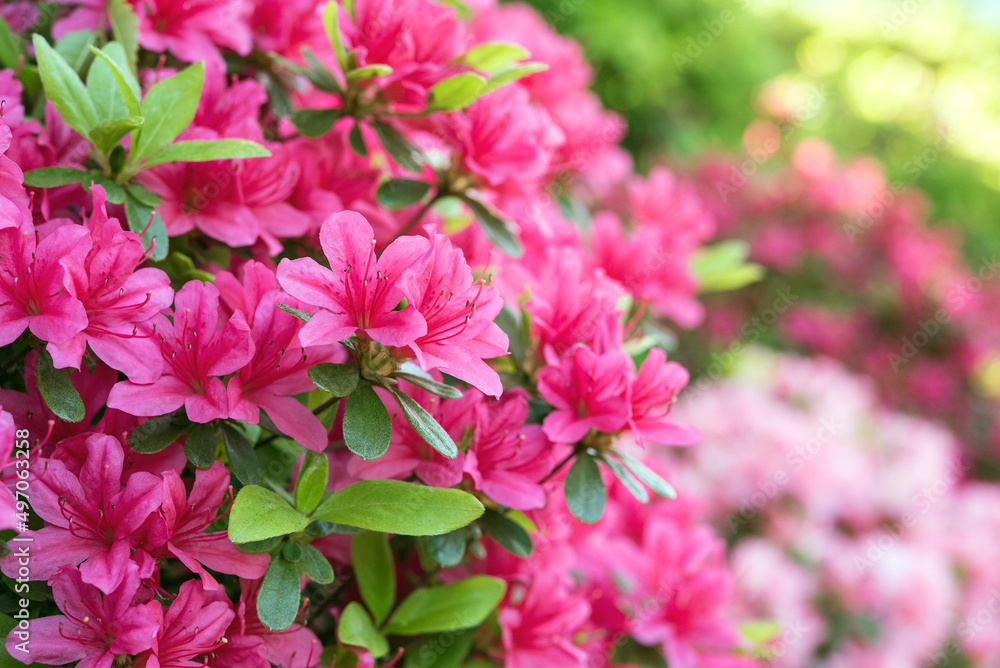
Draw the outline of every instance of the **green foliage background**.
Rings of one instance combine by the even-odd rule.
[[[579,39],[598,73],[595,88],[609,107],[626,116],[630,129],[626,143],[643,169],[666,153],[687,158],[708,150],[742,151],[742,133],[755,118],[774,118],[766,98],[794,107],[804,91],[820,94],[821,104],[809,118],[795,122],[785,146],[812,135],[828,139],[842,158],[860,154],[874,155],[884,163],[890,180],[914,184],[929,194],[932,220],[956,223],[966,234],[966,250],[977,259],[1000,251],[1000,227],[996,214],[1000,181],[1000,5],[982,0],[582,0],[530,0],[558,30]]]

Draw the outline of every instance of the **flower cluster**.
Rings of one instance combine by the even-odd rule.
[[[854,376],[833,359],[805,360],[751,349],[730,378],[714,383],[679,408],[684,418],[702,425],[704,441],[681,461],[662,453],[676,468],[679,484],[696,498],[731,545],[737,595],[745,615],[776,621],[769,642],[772,666],[994,665],[998,659],[997,577],[986,564],[999,550],[994,517],[985,509],[998,501],[995,485],[964,482],[964,465],[956,438],[934,423],[883,408],[871,381]],[[714,419],[723,410],[731,417],[725,421]]]
[[[643,463],[651,445],[692,445],[699,433],[671,415],[689,375],[665,354],[665,328],[694,326],[703,319],[695,260],[715,228],[714,214],[693,183],[661,166],[640,177],[617,144],[625,128],[587,89],[593,76],[577,44],[556,34],[534,10],[518,5],[464,7],[434,0],[59,1],[42,13],[30,3],[0,3],[15,36],[0,76],[0,473],[0,569],[20,608],[5,648],[19,662],[92,668],[170,666],[432,665],[446,651],[449,663],[515,667],[631,664],[635,655],[664,657],[676,668],[753,665],[753,644],[739,633],[724,545],[687,505],[660,498],[676,495],[659,466]]]

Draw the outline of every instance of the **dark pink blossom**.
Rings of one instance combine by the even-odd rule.
[[[427,333],[427,325],[420,313],[411,304],[400,310],[395,310],[405,296],[400,284],[405,271],[420,271],[426,262],[430,243],[423,237],[401,237],[390,245],[376,258],[374,232],[365,218],[356,212],[346,211],[331,215],[323,224],[320,234],[322,249],[330,264],[329,270],[310,258],[283,259],[277,269],[278,281],[289,294],[320,309],[298,334],[303,345],[332,344],[350,337],[360,330],[372,339],[387,346],[406,347]]]
[[[202,584],[195,581],[186,581],[181,585],[178,595],[163,614],[162,608],[157,611],[160,619],[160,628],[154,647],[136,657],[133,665],[137,668],[192,668],[204,664],[194,659],[200,655],[209,653],[227,643],[224,634],[235,616],[230,602],[223,596],[212,599],[207,595]]]
[[[172,324],[164,315],[154,319],[160,340],[160,351],[164,364],[163,375],[152,384],[142,384],[131,381],[120,381],[111,391],[107,406],[138,416],[159,416],[185,406],[189,420],[202,423],[229,417],[230,409],[225,387],[220,377],[235,372],[252,359],[254,348],[248,325],[241,312],[237,311],[219,327],[219,291],[213,284],[190,281],[176,293]]]
[[[508,338],[494,321],[504,304],[498,292],[485,278],[475,280],[461,250],[454,247],[447,235],[433,235],[430,258],[423,270],[407,270],[400,285],[408,300],[424,318],[428,332],[408,345],[423,370],[437,369],[469,383],[488,394],[499,397],[503,389],[498,374],[482,360],[502,356],[507,353]]]
[[[15,498],[10,489],[6,486],[5,481],[11,477],[6,470],[11,463],[11,457],[15,444],[21,439],[15,440],[16,428],[12,415],[0,406],[0,530],[13,529],[17,527],[17,506]]]
[[[688,383],[689,374],[679,363],[666,361],[666,353],[658,348],[652,348],[629,385],[629,425],[639,442],[644,438],[666,445],[692,445],[700,439],[700,432],[694,427],[676,424],[668,419],[671,407],[681,389]]]
[[[149,267],[137,268],[147,257],[139,235],[122,229],[118,219],[106,216],[104,188],[94,185],[94,209],[85,225],[90,234],[90,247],[86,255],[70,255],[60,260],[65,272],[63,282],[67,293],[82,303],[86,312],[87,327],[68,341],[50,346],[55,366],[79,368],[88,344],[99,358],[113,368],[123,372],[131,380],[141,383],[154,382],[159,376],[163,367],[158,345],[148,321],[172,302],[173,294],[168,276],[161,270]]]
[[[142,0],[134,3],[139,19],[139,44],[149,50],[156,52],[169,51],[188,62],[220,58],[219,47],[230,49],[242,55],[247,55],[253,45],[248,21],[253,5],[247,0],[187,0],[181,4],[173,0]]]
[[[133,549],[138,549],[135,532],[160,505],[162,498],[162,479],[146,472],[133,473],[122,485],[124,459],[122,446],[114,437],[96,433],[85,440],[87,458],[78,475],[71,473],[63,461],[50,458],[34,463],[31,490],[32,510],[46,522],[41,530],[29,532],[33,542],[30,578],[44,580],[56,573],[61,566],[82,564],[80,571],[83,581],[96,587],[105,593],[111,593],[119,586],[133,567],[131,559]],[[3,572],[11,576],[17,573],[17,558],[7,557],[2,562]]]
[[[159,627],[158,602],[150,602],[143,605],[131,605],[141,581],[134,565],[124,574],[120,585],[110,592],[104,592],[86,582],[76,568],[65,566],[54,573],[50,582],[56,604],[63,614],[30,620],[30,636],[25,645],[19,645],[18,628],[14,629],[7,637],[6,646],[8,654],[27,664],[36,663],[59,665],[74,663],[79,668],[112,668],[119,656],[134,656],[154,647]]]

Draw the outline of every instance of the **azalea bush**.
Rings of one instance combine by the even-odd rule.
[[[692,445],[699,432],[670,414],[689,374],[666,354],[677,328],[696,326],[705,317],[698,290],[738,286],[758,273],[723,246],[706,247],[716,216],[694,182],[662,167],[639,176],[618,144],[624,125],[586,90],[593,76],[576,43],[557,36],[532,9],[413,0],[3,2],[0,42],[0,390],[3,486],[0,614],[9,658],[25,664],[109,666],[544,666],[663,665],[685,668],[752,665],[769,627],[740,619],[723,541],[676,493],[651,447]]]

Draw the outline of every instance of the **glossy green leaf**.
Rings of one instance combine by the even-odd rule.
[[[461,398],[462,392],[456,387],[435,381],[431,378],[404,372],[397,372],[392,377],[406,381],[430,393],[443,398],[449,398],[454,399]]]
[[[93,47],[89,47],[91,51],[108,67],[114,78],[118,87],[118,91],[123,101],[127,114],[135,116],[141,115],[140,90],[138,83],[134,75],[124,62],[125,56],[121,48],[115,49],[113,43],[105,46],[104,50]]]
[[[397,400],[407,420],[420,437],[424,439],[429,445],[446,457],[455,458],[458,454],[457,446],[452,438],[433,416],[409,395],[392,387],[391,391]]]
[[[87,67],[87,63],[91,56],[89,49],[94,43],[96,36],[95,31],[85,30],[65,32],[54,44],[53,48],[73,70],[82,76]]]
[[[83,182],[89,175],[88,171],[67,167],[46,167],[24,172],[24,185],[33,187],[48,188]]]
[[[203,469],[208,468],[214,463],[217,446],[217,436],[218,430],[215,424],[210,423],[196,425],[187,436],[184,446],[185,453],[189,461],[197,467]]]
[[[223,428],[225,448],[230,467],[236,478],[245,485],[254,485],[260,482],[263,475],[260,461],[252,443],[239,431],[226,424]]]
[[[598,521],[602,515],[606,500],[606,489],[597,463],[593,457],[585,452],[580,452],[577,456],[565,479],[565,494],[567,505],[572,513],[584,522],[593,523]]]
[[[88,136],[89,131],[98,124],[96,111],[83,83],[75,71],[58,55],[41,35],[35,33],[33,40],[41,78],[46,95],[60,113],[63,119],[75,130],[84,137]]]
[[[616,453],[625,465],[639,480],[650,488],[655,493],[667,498],[674,499],[677,495],[675,489],[657,473],[640,461],[632,457],[618,453]]]
[[[131,449],[142,454],[149,454],[159,452],[175,442],[183,435],[190,424],[182,412],[178,412],[153,418],[141,424],[128,435],[128,443]]]
[[[344,644],[363,647],[369,650],[373,657],[378,658],[388,653],[389,649],[388,641],[378,630],[373,623],[371,618],[360,603],[351,600],[342,612],[338,625],[337,636],[339,641]]]
[[[95,146],[105,153],[109,152],[125,135],[143,126],[144,120],[142,116],[130,116],[106,121],[99,124],[90,131],[89,136]],[[114,92],[117,96],[118,92],[115,88]]]
[[[328,470],[328,460],[325,454],[321,453],[308,454],[296,480],[295,487],[295,496],[296,506],[300,512],[307,514],[311,513],[319,503],[326,491],[329,477]]]
[[[475,69],[485,72],[490,73],[507,68],[517,61],[526,59],[531,56],[523,47],[512,42],[496,41],[482,42],[470,49],[464,56],[465,64]]]
[[[304,322],[308,322],[312,318],[312,314],[288,305],[280,303],[276,305],[282,310],[296,317]]]
[[[101,50],[90,47],[89,53],[99,54],[91,63],[86,80],[88,94],[93,102],[97,115],[97,120],[103,123],[117,119],[123,119],[131,116],[139,117],[138,103],[132,111],[123,97],[115,71],[105,58],[100,57]],[[112,60],[121,68],[128,70],[124,53],[121,46],[116,41],[106,45],[102,52],[108,59]]]
[[[519,524],[502,513],[488,508],[479,520],[479,524],[486,533],[505,549],[519,557],[529,557],[533,550],[533,542],[527,531]]]
[[[420,172],[423,157],[419,150],[395,128],[381,121],[375,121],[374,127],[381,143],[391,158],[402,167],[411,172]]]
[[[408,648],[404,653],[404,668],[459,668],[469,652],[476,632],[476,629],[469,629],[458,633],[448,632],[432,635],[422,639]]]
[[[204,64],[197,62],[171,77],[158,82],[149,91],[140,104],[141,114],[145,119],[145,123],[138,136],[135,153],[131,157],[132,162],[138,162],[153,155],[172,142],[193,120],[201,94],[204,75]]]
[[[344,113],[338,109],[315,109],[307,108],[294,111],[290,117],[297,130],[306,137],[319,137],[329,132],[333,125]]]
[[[360,380],[358,368],[350,364],[320,363],[310,367],[308,373],[311,380],[320,388],[334,396],[339,397],[347,396],[356,390]]]
[[[365,382],[360,384],[350,395],[346,401],[343,422],[343,432],[346,445],[354,454],[371,461],[380,457],[388,450],[392,432],[391,420],[388,411],[369,383]]]
[[[466,551],[466,539],[464,530],[459,529],[441,535],[425,537],[425,545],[429,556],[436,562],[445,567],[451,567],[460,563]]]
[[[285,559],[294,563],[298,563],[301,559],[303,554],[301,545],[294,541],[289,541],[285,543],[282,553]]]
[[[228,532],[229,538],[233,543],[247,543],[303,531],[310,521],[306,516],[292,507],[285,499],[272,490],[256,485],[247,485],[238,492],[230,512]]]
[[[177,142],[166,146],[158,151],[142,164],[142,170],[159,164],[175,162],[200,162],[231,159],[244,159],[264,157],[268,157],[272,154],[263,146],[250,140],[231,138],[209,140],[190,140]]]
[[[446,585],[415,590],[398,606],[385,627],[386,634],[413,635],[449,631],[474,627],[482,623],[503,598],[506,588],[505,582],[498,578],[480,575]]]
[[[362,598],[373,616],[377,624],[381,625],[394,605],[396,594],[395,564],[386,534],[368,531],[354,536],[351,545],[351,561]]]
[[[400,178],[387,180],[379,186],[376,195],[378,202],[390,209],[401,209],[412,205],[420,201],[430,190],[431,184],[424,181]]]
[[[337,491],[322,502],[312,515],[314,519],[343,524],[373,531],[406,535],[438,535],[463,527],[481,516],[484,510],[482,504],[472,495],[457,489],[439,488],[393,480],[362,480]]]
[[[309,544],[302,544],[302,556],[299,563],[306,575],[314,582],[318,584],[331,584],[334,580],[334,571],[328,559],[314,547]]]
[[[469,72],[465,72],[445,79],[436,83],[430,90],[428,96],[427,108],[436,111],[455,111],[466,108],[487,91],[487,81],[479,75]]]
[[[349,143],[353,151],[358,155],[364,157],[368,156],[368,150],[359,124],[355,123],[349,133]]]
[[[352,70],[346,73],[346,79],[351,82],[361,81],[387,75],[392,73],[393,68],[387,65],[381,64],[374,64]]]
[[[538,62],[532,62],[514,66],[494,74],[487,83],[487,92],[495,90],[503,86],[535,73],[547,70],[549,65]]]
[[[623,484],[633,497],[641,503],[649,503],[649,496],[647,490],[633,473],[613,457],[603,456],[599,459],[607,465],[618,480]]]
[[[54,367],[52,358],[47,350],[41,349],[38,354],[36,364],[36,381],[39,392],[45,403],[56,416],[63,420],[74,423],[82,421],[85,417],[85,407],[79,393],[73,385],[69,375],[69,370],[64,368],[58,369]]]
[[[273,557],[261,585],[257,599],[257,611],[260,619],[268,628],[278,631],[288,628],[294,621],[298,613],[300,598],[300,583],[297,565],[279,555]]]

